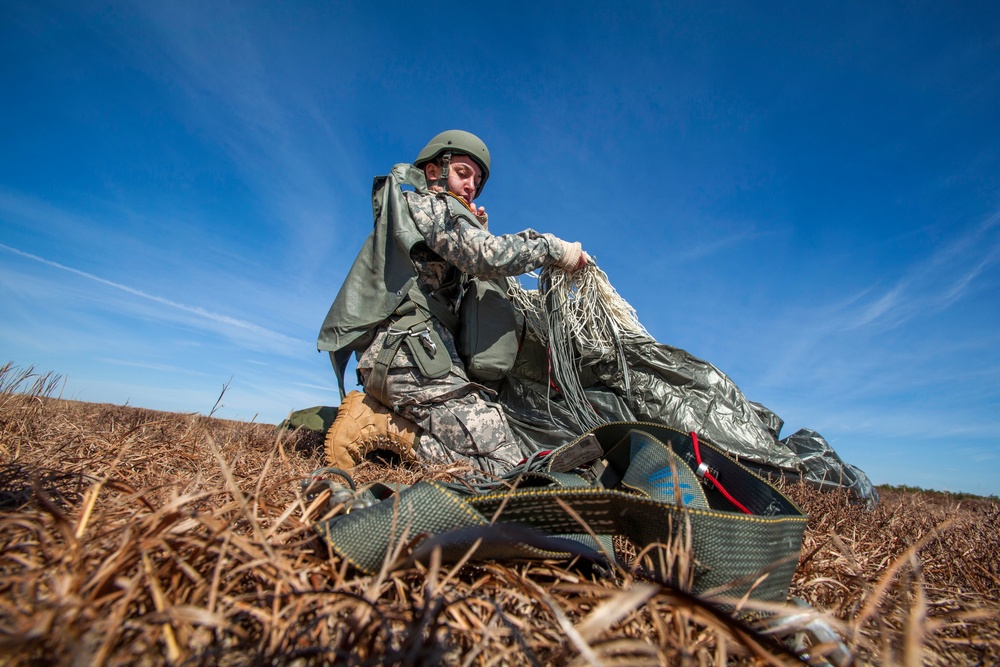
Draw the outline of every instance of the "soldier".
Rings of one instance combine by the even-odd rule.
[[[466,460],[486,471],[501,474],[527,455],[510,429],[492,390],[470,378],[456,348],[457,311],[468,276],[495,278],[514,276],[551,264],[570,272],[580,269],[590,260],[579,244],[530,230],[498,236],[488,231],[486,210],[474,204],[490,174],[490,154],[484,143],[472,133],[452,129],[435,136],[420,152],[413,165],[396,165],[389,176],[376,180],[373,196],[376,224],[327,316],[319,337],[319,349],[331,352],[343,395],[343,371],[351,351],[358,357],[358,374],[366,393],[353,392],[344,399],[327,440],[330,463],[348,468],[370,449],[391,449],[405,458],[444,462]],[[400,184],[412,185],[415,191],[402,191]]]

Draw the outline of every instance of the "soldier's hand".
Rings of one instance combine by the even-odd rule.
[[[583,251],[579,242],[570,243],[565,241],[560,240],[562,247],[562,256],[556,263],[557,267],[569,273],[573,273],[583,268],[590,261],[590,257]]]
[[[483,206],[476,207],[474,203],[470,203],[469,207],[473,213],[479,221],[484,227],[488,227],[488,216],[486,211]]]
[[[572,269],[568,269],[568,273],[574,273],[584,268],[588,264],[592,261],[590,257],[586,252],[581,249],[579,259],[576,264]]]

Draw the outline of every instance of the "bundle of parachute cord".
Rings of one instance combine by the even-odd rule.
[[[538,290],[525,290],[515,278],[508,279],[508,295],[514,305],[521,313],[535,336],[548,348],[550,381],[557,387],[567,406],[582,427],[589,429],[606,422],[595,410],[587,400],[581,380],[581,371],[586,364],[615,355],[624,380],[626,395],[632,395],[623,342],[634,337],[650,338],[649,334],[639,321],[635,310],[612,286],[606,274],[591,260],[581,270],[570,273],[554,267],[546,267],[538,275]]]

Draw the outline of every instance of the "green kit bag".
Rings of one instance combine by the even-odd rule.
[[[807,519],[800,509],[772,485],[697,436],[647,422],[618,422],[601,425],[555,451],[538,453],[502,479],[469,479],[462,485],[427,480],[388,494],[382,484],[358,495],[366,497],[351,511],[315,525],[332,550],[363,571],[375,573],[397,554],[423,561],[438,549],[443,562],[455,563],[473,551],[472,560],[585,558],[604,564],[615,559],[612,536],[626,536],[639,552],[648,545],[676,545],[651,559],[649,566],[657,578],[693,592],[733,600],[746,595],[757,600],[784,602],[795,570]],[[681,566],[678,545],[691,544],[688,567]]]
[[[503,290],[491,281],[474,277],[469,279],[459,307],[459,325],[457,347],[470,378],[488,383],[502,379],[513,368],[518,352],[517,319],[513,305],[507,298]]]

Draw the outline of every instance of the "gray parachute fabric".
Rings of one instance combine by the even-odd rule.
[[[802,462],[803,470],[802,477],[810,483],[821,488],[845,488],[857,497],[868,500],[877,501],[877,496],[867,475],[856,467],[845,463],[821,435],[810,429],[801,429],[780,441],[797,454]]]
[[[735,383],[715,366],[680,349],[659,343],[643,332],[619,332],[614,345],[582,345],[575,340],[575,371],[594,416],[581,415],[581,407],[572,405],[573,392],[563,392],[552,376],[552,348],[544,338],[549,334],[544,319],[524,304],[540,302],[535,292],[515,292],[520,288],[512,283],[511,290],[529,325],[529,332],[513,370],[500,387],[500,402],[505,408],[513,431],[537,448],[550,448],[584,432],[596,422],[637,420],[659,423],[687,432],[695,432],[711,440],[718,447],[761,475],[805,482],[821,489],[845,488],[855,500],[872,507],[879,501],[877,492],[863,471],[844,463],[825,440],[815,431],[803,429],[784,439],[779,439],[784,420],[761,404],[749,401]]]

